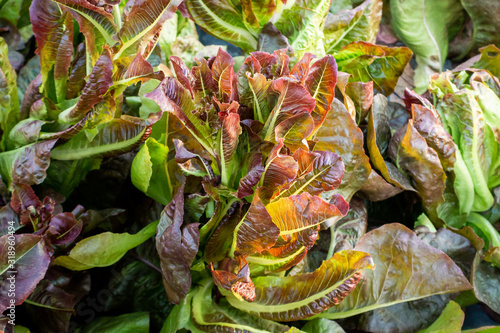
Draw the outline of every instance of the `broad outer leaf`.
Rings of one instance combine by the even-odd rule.
[[[257,37],[248,31],[244,23],[241,15],[232,4],[230,1],[224,0],[220,1],[208,0],[187,0],[186,5],[190,14],[195,22],[204,30],[212,35],[229,42],[240,47],[245,51],[249,52],[257,49]]]
[[[7,235],[0,237],[0,311],[3,312],[9,307],[22,304],[27,297],[32,293],[39,281],[43,279],[50,263],[50,255],[42,237],[30,234],[22,234],[20,235]]]
[[[310,94],[316,101],[315,107],[311,113],[314,121],[314,132],[319,129],[331,108],[331,104],[335,95],[335,86],[337,82],[337,65],[333,56],[328,55],[323,58],[318,60],[310,67],[308,75],[305,81],[305,85]]]
[[[415,72],[415,82],[417,92],[422,92],[426,90],[429,83],[429,78],[432,73],[441,72],[443,66],[448,53],[448,45],[449,41],[448,30],[451,26],[460,16],[462,10],[462,6],[458,1],[446,0],[436,2],[425,0],[396,0],[390,2],[391,22],[394,30],[402,41],[415,53],[418,66]]]
[[[270,276],[260,277],[253,279],[256,296],[253,302],[238,300],[234,295],[228,295],[227,299],[231,305],[241,310],[263,318],[279,321],[293,321],[307,318],[319,313],[341,302],[356,286],[361,276],[361,270],[375,268],[372,259],[367,253],[356,251],[341,251],[325,262],[314,272],[285,277]]]
[[[413,121],[411,118],[406,126],[397,131],[391,140],[389,147],[389,156],[397,165],[399,169],[410,175],[414,182],[415,188],[422,199],[425,208],[430,215],[435,218],[435,211],[438,205],[444,201],[444,195],[446,175],[442,167],[437,153],[431,148],[427,144],[425,140],[418,132],[413,125]]]
[[[155,234],[156,227],[156,223],[152,223],[133,235],[126,233],[119,233],[106,232],[86,238],[77,243],[67,256],[60,256],[55,259],[54,264],[62,266],[72,270],[80,271],[96,267],[106,267],[115,263],[123,257],[127,251],[137,246],[145,241]]]
[[[308,333],[328,332],[331,333],[345,333],[341,326],[334,321],[322,318],[316,318],[314,319],[309,321],[303,326],[301,330]]]
[[[156,44],[158,36],[165,21],[173,17],[181,0],[165,0],[155,1],[154,6],[148,0],[140,0],[134,1],[124,19],[123,26],[119,33],[119,37],[121,45],[115,57],[116,58],[134,55],[138,53],[143,54],[146,59]]]
[[[361,130],[357,125],[344,106],[338,99],[334,99],[331,110],[329,111],[323,124],[315,135],[316,143],[315,149],[322,151],[329,151],[340,155],[345,166],[344,175],[340,186],[335,193],[339,193],[348,201],[357,190],[359,190],[369,175],[371,170],[369,159],[365,154],[363,146],[363,134]]]
[[[400,224],[387,224],[364,235],[356,245],[355,250],[370,253],[377,268],[372,271],[363,271],[358,287],[338,305],[319,315],[324,318],[333,319],[348,317],[368,311],[400,303],[419,299],[433,295],[443,294],[467,290],[473,288],[458,266],[444,253],[420,240],[411,230]]]
[[[50,163],[50,153],[52,148],[56,142],[56,140],[49,140],[35,143],[10,151],[0,153],[0,173],[3,179],[7,184],[16,183],[22,183],[32,185],[42,183],[47,175],[46,172]]]
[[[369,176],[363,185],[359,190],[365,195],[368,200],[376,202],[377,201],[382,201],[392,197],[402,192],[404,190],[389,183],[380,175],[373,169],[372,169]],[[393,165],[389,163],[388,165],[392,166],[395,171],[398,172],[400,171]]]
[[[280,230],[273,222],[270,215],[261,201],[259,197],[259,192],[257,192],[250,207],[241,220],[234,229],[235,234],[232,245],[231,252],[239,255],[246,256],[267,250],[275,244],[279,236]]]
[[[326,19],[324,28],[326,53],[331,53],[339,51],[345,45],[351,42],[364,41],[371,43],[375,43],[377,33],[379,29],[379,25],[382,18],[382,0],[367,0],[351,10],[342,10],[334,14],[329,13]]]
[[[387,96],[391,94],[394,90],[398,80],[411,58],[412,54],[411,50],[405,47],[389,47],[362,42],[354,42],[343,47],[335,56],[339,70],[351,74],[350,82],[355,82],[360,81],[364,82],[373,81],[375,90]]]

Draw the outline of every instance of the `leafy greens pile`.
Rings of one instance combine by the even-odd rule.
[[[122,1],[66,0],[8,0],[0,3],[0,244],[1,252],[0,327],[7,332],[344,332],[354,330],[372,332],[413,332],[460,331],[464,322],[464,307],[481,302],[491,317],[500,314],[500,52],[493,34],[467,1],[449,0],[433,5],[415,1],[381,0],[353,1],[297,0],[293,1],[157,0]],[[466,46],[460,56],[449,46],[457,61],[479,49],[480,54],[442,74],[450,40],[454,39]],[[203,45],[198,38],[201,30],[216,37],[235,46]],[[414,53],[417,65],[413,78],[411,59]]]

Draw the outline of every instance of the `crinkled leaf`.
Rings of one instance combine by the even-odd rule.
[[[437,206],[444,201],[445,182],[447,177],[442,167],[437,153],[431,148],[427,144],[425,140],[418,132],[413,125],[414,120],[410,119],[406,126],[397,131],[391,140],[389,147],[389,155],[399,169],[411,176],[418,194],[422,198],[424,206],[431,218],[435,218]]]
[[[12,129],[8,136],[10,145],[14,148],[18,148],[29,144],[38,141],[39,136],[41,128],[45,123],[45,121],[29,118],[21,121],[16,124]]]
[[[364,41],[371,43],[375,43],[376,36],[378,31],[380,22],[382,18],[382,0],[366,0],[358,6],[352,9],[342,10],[334,14],[329,13],[326,19],[324,28],[326,53],[338,52],[344,46],[351,42]]]
[[[12,299],[15,305],[20,305],[32,293],[39,281],[43,279],[50,263],[50,255],[42,237],[30,234],[22,234],[13,236],[7,235],[0,237],[1,250],[0,255],[1,259],[0,263],[1,281],[2,286],[0,294],[0,311],[4,312],[11,304]],[[15,295],[12,297],[9,293],[9,288],[11,283],[15,285]],[[10,277],[14,277],[14,279],[9,280]]]
[[[11,184],[12,182],[32,185],[42,183],[47,175],[46,172],[50,162],[50,153],[52,148],[56,142],[56,140],[49,140],[47,141],[37,142],[11,151],[0,153],[0,173],[3,179],[7,184]]]
[[[334,99],[331,110],[329,111],[323,124],[315,135],[315,139],[318,140],[315,147],[317,150],[334,152],[341,157],[345,167],[344,175],[340,186],[335,193],[340,193],[348,202],[356,191],[360,189],[362,185],[369,176],[371,169],[368,158],[365,154],[363,147],[363,134],[361,130],[350,115],[343,104],[339,100]]]
[[[363,82],[373,81],[375,90],[387,96],[391,94],[394,90],[398,80],[411,58],[412,54],[411,50],[405,47],[389,47],[362,42],[354,42],[345,46],[334,56],[339,70],[351,74],[350,82],[362,81]]]
[[[330,248],[332,248],[334,253],[344,250],[350,250],[354,248],[361,237],[366,233],[368,222],[368,215],[367,208],[364,202],[358,198],[353,198],[349,204],[349,212],[334,225],[330,226],[333,230],[331,241],[335,242],[330,244]]]
[[[156,227],[157,223],[151,223],[135,234],[106,232],[86,238],[77,243],[67,256],[59,256],[54,260],[54,264],[62,266],[72,270],[80,271],[96,267],[106,267],[115,263],[119,260],[131,249],[146,241],[155,234]]]
[[[103,96],[113,84],[112,76],[113,66],[111,56],[111,51],[106,46],[93,68],[88,80],[83,89],[82,94],[75,106],[62,112],[59,116],[59,120],[65,123],[75,123],[81,119],[95,107],[93,106],[105,100]]]
[[[232,306],[262,318],[279,321],[291,321],[308,318],[340,303],[357,286],[362,270],[375,268],[373,261],[367,253],[356,251],[342,251],[323,263],[317,270],[311,273],[305,273],[293,276],[283,277],[266,276],[253,279],[256,295],[254,302],[239,301],[235,296],[228,295],[227,299]]]
[[[460,269],[446,254],[422,241],[410,230],[402,225],[393,223],[385,225],[366,234],[358,242],[354,250],[370,253],[377,268],[372,271],[363,271],[358,287],[338,305],[319,315],[321,317],[331,319],[343,318],[392,305],[423,298],[428,296],[463,291],[472,287]]]

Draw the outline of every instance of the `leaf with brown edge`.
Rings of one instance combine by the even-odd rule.
[[[322,318],[335,319],[348,317],[358,314],[396,304],[424,298],[433,295],[443,294],[468,290],[472,287],[458,266],[443,252],[427,244],[418,238],[416,234],[401,224],[394,223],[387,224],[364,235],[358,242],[354,250],[370,253],[377,268],[372,271],[365,270],[361,275],[358,287],[339,304],[317,316]]]
[[[265,206],[273,222],[280,229],[280,235],[289,235],[311,227],[317,226],[327,220],[332,221],[332,218],[336,217],[339,219],[347,213],[346,209],[347,205],[342,198],[338,198],[339,202],[336,204],[329,203],[317,196],[305,192],[299,195],[294,195],[272,202]]]
[[[233,241],[230,252],[232,254],[247,256],[255,253],[259,253],[272,247],[277,241],[280,231],[276,225],[273,222],[266,208],[259,198],[259,192],[254,194],[253,201],[248,210],[240,221],[239,221],[234,230],[235,235]]]
[[[322,124],[331,107],[331,104],[335,95],[335,86],[337,82],[337,65],[333,56],[328,55],[317,61],[311,66],[307,77],[305,81],[305,86],[312,97],[317,101],[313,111],[311,113],[315,124],[314,128],[314,132],[318,130]]]
[[[217,90],[217,86],[213,78],[211,70],[206,59],[201,59],[201,61],[198,61],[198,66],[194,66],[191,71],[193,75],[194,79],[192,87],[195,97],[197,104],[201,100],[207,96],[211,96]]]
[[[445,200],[443,195],[445,189],[446,175],[442,167],[437,153],[431,148],[427,144],[425,140],[414,127],[412,118],[407,122],[407,126],[402,128],[395,133],[389,145],[389,155],[392,160],[396,162],[398,168],[402,170],[412,177],[417,192],[422,199],[424,207],[428,214],[433,220],[436,216],[436,208]]]
[[[258,277],[253,280],[255,287],[255,300],[251,302],[242,301],[231,295],[225,296],[229,303],[236,308],[262,318],[279,321],[294,321],[308,318],[340,303],[357,285],[363,270],[376,268],[370,255],[364,252],[347,250],[337,253],[331,258],[325,262],[314,272],[284,277],[270,276]]]
[[[338,188],[341,182],[344,172],[344,165],[340,156],[334,153],[326,151],[313,151],[318,157],[312,162],[312,170],[301,178],[296,180],[288,189],[279,193],[278,197],[284,197],[301,194],[302,192],[306,192],[312,195],[319,195],[323,192],[328,191],[332,191]]]
[[[85,0],[57,0],[56,2],[70,9],[73,16],[80,26],[80,31],[85,35],[86,51],[92,56],[92,65],[95,65],[96,62],[103,50],[103,47],[106,43],[109,47],[113,47],[117,42],[115,35],[116,35],[116,24],[115,26],[113,15],[102,7],[96,6]]]
[[[312,54],[307,52],[302,57],[293,67],[290,72],[290,75],[294,77],[297,81],[299,83],[303,85],[305,84],[305,79],[312,80],[308,77],[311,67],[311,62],[316,56]]]
[[[9,247],[13,241],[9,239],[12,235],[7,235],[0,237],[0,279],[3,281],[0,293],[0,311],[4,312],[10,305],[13,300],[15,305],[20,305],[34,290],[39,281],[43,279],[50,263],[50,255],[42,237],[31,234],[18,234],[13,236],[15,245],[15,255],[13,260],[9,255]],[[10,294],[8,286],[10,285],[8,278],[14,276],[15,284],[15,294],[13,299]],[[15,273],[10,271],[17,271]]]
[[[250,302],[254,301],[255,295],[255,291],[254,286],[250,277],[250,272],[248,262],[242,257],[237,257],[236,260],[229,259],[225,262],[219,263],[224,269],[216,270],[214,269],[212,263],[210,268],[216,286],[230,292],[239,299],[243,299]]]
[[[265,167],[265,171],[261,179],[262,189],[261,187],[260,193],[261,199],[265,202],[271,199],[274,193],[280,188],[285,188],[296,178],[298,170],[298,164],[292,156],[284,155],[279,152],[283,146],[283,140],[280,139],[269,155]]]
[[[481,54],[480,59],[471,67],[482,69],[486,69],[492,73],[496,78],[500,77],[500,68],[499,64],[500,56],[500,49],[493,44],[480,48],[479,50]]]
[[[366,117],[373,102],[374,93],[373,88],[373,80],[368,82],[348,82],[345,86],[345,94],[349,96],[353,103],[354,107],[356,111],[356,121],[359,125]]]
[[[407,178],[393,165],[389,161],[385,161],[382,154],[386,153],[391,135],[389,120],[387,98],[381,94],[377,94],[373,100],[373,104],[368,113],[367,140],[367,145],[370,156],[370,160],[373,164],[374,168],[378,170],[386,181],[396,187],[403,190],[414,191],[414,189]],[[378,180],[376,175],[370,175],[371,184],[366,186],[365,189],[369,194],[376,188],[381,189],[382,186],[388,189],[388,194],[392,196],[402,191],[393,190],[389,190],[390,187]],[[371,193],[371,197],[379,198],[379,200],[384,200],[381,198],[388,198],[382,193]]]
[[[66,10],[61,10],[57,4],[50,0],[34,0],[30,8],[30,13],[33,30],[37,43],[38,48],[36,52],[40,55],[41,72],[41,76],[43,84],[42,89],[44,92],[45,96],[49,96],[51,87],[47,86],[49,72],[53,70],[55,85],[55,95],[49,97],[54,97],[54,102],[63,102],[65,98],[68,74],[73,50],[73,26],[71,14]]]
[[[312,132],[314,128],[314,123],[313,119],[309,113],[305,112],[291,117],[285,120],[275,127],[275,140],[283,139],[285,145],[290,149],[292,153],[299,149],[308,150],[308,144],[306,139]]]
[[[274,137],[275,128],[283,121],[304,112],[311,113],[315,106],[316,102],[310,95],[304,86],[291,81],[289,78],[284,77],[274,80],[272,83],[269,92],[276,101],[274,107],[266,120],[261,136],[264,140],[269,141]]]
[[[362,132],[344,106],[338,99],[334,99],[332,106],[323,124],[315,135],[317,142],[315,148],[317,150],[333,152],[341,156],[345,169],[341,185],[335,192],[341,194],[348,202],[352,196],[363,184],[370,174],[371,168],[368,157],[365,153],[363,147],[364,141]]]
[[[218,90],[218,95],[220,100],[227,102],[231,99],[234,99],[233,91],[236,87],[236,80],[233,67],[234,61],[232,57],[220,47],[218,53],[214,60],[213,64],[211,68],[214,81]]]
[[[80,120],[95,107],[94,106],[104,100],[103,96],[113,84],[112,74],[113,68],[111,52],[109,48],[105,47],[101,55],[93,68],[88,80],[83,89],[82,94],[76,105],[72,108],[64,111],[59,114],[59,121],[66,123],[73,124]]]
[[[302,261],[308,252],[314,245],[318,237],[318,228],[308,228],[293,234],[286,240],[280,237],[274,246],[261,254],[257,254],[247,257],[247,261],[252,265],[250,267],[253,272],[253,267],[258,269],[263,268],[267,271],[271,271],[278,272],[287,270]]]
[[[122,27],[119,33],[119,37],[121,45],[114,59],[118,58],[133,55],[138,52],[143,54],[146,59],[156,44],[158,36],[165,21],[173,16],[178,6],[181,2],[180,0],[165,0],[155,1],[154,7],[148,0],[139,0],[134,2],[126,13]]]

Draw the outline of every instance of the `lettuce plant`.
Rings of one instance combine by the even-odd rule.
[[[352,227],[339,221],[348,214],[348,202],[366,180],[371,169],[363,149],[363,133],[355,123],[356,109],[352,115],[334,95],[339,73],[333,56],[317,59],[309,53],[292,65],[284,49],[273,53],[253,52],[235,73],[233,59],[221,49],[216,57],[200,61],[191,70],[179,58],[170,57],[177,78],[167,77],[148,96],[168,115],[159,141],[152,137],[147,140],[135,158],[132,168],[132,180],[137,187],[157,200],[168,201],[157,226],[156,247],[160,260],[164,287],[170,302],[177,304],[164,324],[163,333],[185,328],[195,332],[235,330],[285,332],[295,328],[277,323],[309,319],[315,315],[331,319],[347,317],[394,304],[470,288],[469,284],[450,258],[421,241],[402,225],[394,224],[376,233],[369,233],[358,241],[366,229],[359,227],[358,236],[351,245],[337,246]],[[408,255],[419,252],[435,255],[443,269],[435,278],[438,282],[429,290],[419,290],[402,297],[393,294],[371,298],[377,285],[391,283],[384,268],[390,258],[383,255],[398,233],[409,235],[398,240]],[[332,241],[319,262],[314,263],[312,255],[323,228],[332,229]],[[418,274],[433,275],[431,266],[424,265]],[[222,299],[215,302],[212,296],[214,289]],[[402,262],[395,269],[413,269]],[[387,234],[387,242],[378,243],[382,234]],[[457,283],[444,285],[452,275]],[[355,289],[361,279],[364,288]],[[173,197],[165,197],[166,193],[176,193]],[[355,205],[356,214],[362,213]],[[375,274],[367,273],[375,268]]]

